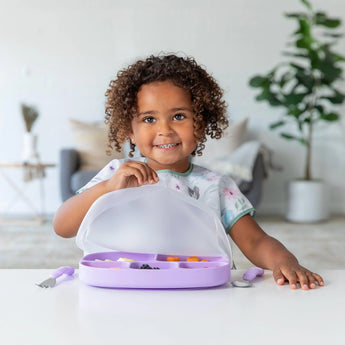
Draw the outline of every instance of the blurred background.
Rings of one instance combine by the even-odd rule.
[[[225,91],[225,98],[229,105],[229,117],[233,122],[249,117],[247,138],[258,140],[272,150],[274,163],[283,167],[282,171],[270,171],[269,177],[265,180],[261,203],[258,208],[259,214],[282,214],[284,210],[284,185],[289,179],[301,176],[305,152],[298,143],[288,142],[268,129],[268,124],[274,121],[282,110],[255,101],[256,90],[249,87],[248,81],[253,75],[266,72],[284,58],[281,53],[285,48],[289,35],[294,29],[294,23],[284,18],[283,13],[297,11],[304,9],[299,1],[267,0],[260,2],[253,0],[236,1],[232,0],[189,0],[164,1],[152,0],[141,1],[99,0],[48,1],[38,0],[0,0],[0,161],[11,162],[20,161],[22,155],[24,124],[21,114],[20,104],[24,103],[35,106],[40,113],[33,130],[37,135],[37,148],[42,162],[54,163],[56,167],[47,170],[44,182],[46,194],[45,206],[47,213],[53,214],[61,202],[59,186],[59,153],[62,148],[74,146],[69,119],[93,122],[102,122],[104,117],[105,90],[118,71],[137,59],[161,52],[178,52],[193,56],[213,75]],[[345,214],[345,187],[343,180],[345,169],[345,124],[343,116],[342,120],[324,128],[315,134],[313,166],[315,176],[325,179],[329,184],[331,196],[329,205],[332,214]],[[313,6],[345,20],[345,2],[337,0],[313,0]],[[0,179],[0,205],[4,206],[13,190],[4,180]],[[26,186],[32,200],[39,202],[39,188],[33,184]],[[9,211],[17,214],[30,212],[25,204],[19,202]],[[337,50],[344,55],[345,51],[345,40],[341,39]],[[22,172],[13,169],[12,175],[16,179],[22,179]],[[345,107],[341,106],[340,113],[344,114]]]

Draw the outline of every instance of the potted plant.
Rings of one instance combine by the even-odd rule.
[[[342,36],[337,30],[341,25],[341,20],[329,17],[325,12],[315,11],[307,0],[300,0],[306,9],[302,12],[286,13],[286,17],[297,22],[297,29],[292,35],[292,41],[288,43],[289,49],[282,54],[286,56],[286,61],[279,64],[265,75],[258,75],[251,78],[249,82],[250,86],[260,89],[260,93],[256,96],[256,101],[265,101],[274,107],[280,107],[284,110],[279,119],[270,125],[270,129],[280,129],[280,135],[287,140],[299,142],[306,149],[304,176],[289,183],[288,191],[287,220],[299,222],[308,222],[324,220],[328,217],[327,206],[325,202],[325,186],[323,181],[314,178],[311,170],[313,135],[319,124],[333,123],[339,120],[340,116],[333,107],[342,104],[345,99],[345,94],[340,91],[336,84],[342,79],[343,73],[342,64],[345,58],[335,51],[334,46]],[[291,130],[291,123],[295,125],[291,131],[284,131],[284,127]]]
[[[24,163],[38,163],[39,159],[39,156],[37,152],[37,136],[32,133],[32,128],[39,115],[37,110],[34,107],[23,104],[21,104],[21,110],[25,125],[26,132],[24,133],[23,146],[23,150],[22,159]]]

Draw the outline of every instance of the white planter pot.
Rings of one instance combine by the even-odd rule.
[[[39,159],[39,156],[37,152],[37,135],[35,135],[29,132],[25,132],[27,133],[24,133],[23,142],[23,146],[22,161],[26,163],[38,163]]]
[[[287,197],[286,219],[293,222],[307,223],[310,222],[318,222],[326,220],[329,216],[328,201],[328,194],[327,187],[323,181],[319,180],[305,181],[307,180],[294,180],[287,183],[286,199]]]

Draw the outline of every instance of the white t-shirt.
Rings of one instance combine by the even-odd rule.
[[[230,177],[219,174],[205,168],[195,165],[191,163],[189,168],[185,173],[180,173],[169,170],[162,170],[156,171],[159,178],[159,185],[168,187],[176,191],[181,192],[204,203],[219,215],[219,216],[227,233],[239,218],[247,214],[255,215],[255,211],[253,207],[246,197],[241,193],[238,187]],[[96,184],[111,178],[122,163],[129,159],[114,159],[107,164],[95,177],[76,193],[80,193]],[[145,162],[145,157],[135,159]]]

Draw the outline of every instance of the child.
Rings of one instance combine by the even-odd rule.
[[[119,150],[125,141],[130,140],[130,157],[132,157],[136,145],[143,157],[136,159],[113,160],[76,195],[66,201],[58,210],[54,219],[54,229],[57,234],[64,237],[75,236],[84,217],[95,200],[106,193],[120,189],[156,183],[160,180],[164,180],[167,186],[204,202],[219,214],[225,228],[233,240],[248,259],[256,265],[273,271],[273,275],[277,284],[282,285],[287,280],[293,290],[299,285],[306,290],[325,285],[319,275],[301,266],[296,259],[280,242],[266,234],[252,218],[253,208],[231,179],[190,163],[190,157],[203,151],[206,135],[219,140],[228,123],[226,116],[226,104],[222,99],[223,93],[213,78],[191,58],[179,57],[174,55],[152,56],[139,61],[119,72],[116,79],[110,82],[110,86],[107,91],[106,122],[109,126],[109,146]]]

